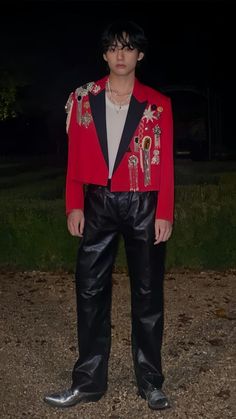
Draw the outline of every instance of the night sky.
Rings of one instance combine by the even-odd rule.
[[[1,6],[0,29],[1,45],[0,68],[11,72],[23,84],[22,93],[26,109],[43,110],[59,116],[61,118],[65,102],[70,92],[85,82],[98,79],[105,74],[105,67],[99,52],[99,38],[104,27],[110,22],[122,17],[134,20],[143,27],[149,40],[149,48],[140,78],[155,88],[176,84],[210,87],[217,90],[222,103],[227,138],[233,138],[234,98],[236,91],[235,73],[232,68],[232,55],[235,50],[235,26],[233,9],[233,2],[221,1],[120,1],[24,1],[13,2],[9,1]]]

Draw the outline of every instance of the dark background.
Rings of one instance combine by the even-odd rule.
[[[173,98],[176,147],[186,146],[186,141],[190,143],[189,132],[186,127],[199,120],[206,122],[205,139],[209,144],[209,128],[211,132],[211,156],[208,145],[199,153],[199,158],[235,158],[235,94],[236,90],[235,75],[232,62],[235,49],[235,25],[233,7],[233,2],[223,1],[145,1],[24,1],[2,3],[0,23],[1,51],[0,63],[1,77],[7,72],[17,83],[17,99],[16,108],[18,117],[0,123],[0,150],[2,154],[24,153],[66,153],[64,105],[70,92],[85,82],[98,79],[106,73],[99,49],[99,38],[104,27],[110,22],[122,17],[134,20],[143,27],[149,40],[149,49],[139,77],[142,81],[164,92]],[[211,122],[209,123],[207,91],[214,103]],[[204,92],[203,96],[189,93],[189,89]]]

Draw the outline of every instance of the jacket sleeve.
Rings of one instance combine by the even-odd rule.
[[[68,145],[68,159],[67,163],[66,186],[66,212],[67,216],[73,209],[84,209],[84,185],[75,178],[76,168],[77,160],[76,162],[77,150],[77,145],[78,137],[77,139],[76,118],[76,102],[74,94],[71,94],[70,99],[69,109],[66,109],[67,113],[67,123]]]
[[[161,171],[160,176],[160,186],[158,195],[158,199],[156,211],[156,218],[161,219],[167,220],[173,223],[174,213],[174,173],[173,150],[173,121],[171,101],[170,98],[167,98],[167,103],[163,112],[163,121],[161,150],[160,163],[161,167],[160,168]]]

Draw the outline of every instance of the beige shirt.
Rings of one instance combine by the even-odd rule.
[[[129,104],[125,105],[119,106],[111,102],[106,94],[106,123],[107,135],[108,147],[109,169],[109,178],[111,178],[119,146],[127,115]]]

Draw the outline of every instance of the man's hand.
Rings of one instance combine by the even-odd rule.
[[[158,243],[167,241],[170,237],[172,232],[172,225],[170,221],[162,219],[156,219],[155,222],[155,240],[154,245],[158,244]]]
[[[80,209],[73,209],[68,215],[67,219],[67,223],[68,229],[71,235],[74,236],[82,237],[84,228],[84,224],[85,220],[83,211]]]

